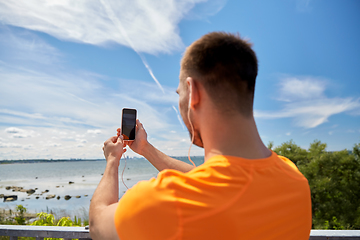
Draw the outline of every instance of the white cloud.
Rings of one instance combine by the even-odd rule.
[[[99,134],[103,132],[99,129],[95,129],[93,130],[87,130],[87,133],[90,134]]]
[[[360,99],[346,98],[329,98],[324,95],[326,83],[324,80],[320,80],[316,78],[309,77],[303,78],[291,77],[284,80],[280,81],[279,95],[281,100],[286,100],[286,102],[281,110],[275,111],[263,111],[255,110],[254,114],[256,118],[270,119],[289,118],[293,118],[296,125],[305,128],[314,128],[328,121],[328,120],[332,115],[344,113],[350,113],[357,110],[360,110]]]
[[[13,143],[8,143],[0,142],[0,148],[20,148],[23,147],[19,144]]]
[[[88,142],[86,139],[76,139],[76,141],[82,144],[84,144]]]
[[[24,144],[23,149],[27,150],[31,150],[35,147],[34,146],[33,144],[27,144],[29,145],[25,145]]]
[[[43,146],[48,147],[60,147],[63,145],[61,143],[51,142],[46,142],[48,143],[44,143]]]
[[[7,133],[18,133],[22,131],[23,130],[18,128],[12,127],[8,128],[6,128],[5,131]]]
[[[68,74],[56,72],[52,75],[46,73],[35,71],[7,69],[0,63],[0,115],[0,124],[23,126],[4,129],[0,135],[4,139],[10,136],[14,140],[13,144],[6,143],[2,144],[1,158],[5,159],[32,158],[103,158],[101,147],[91,147],[101,145],[109,137],[116,134],[116,128],[120,127],[121,109],[130,106],[138,109],[138,117],[144,125],[149,136],[162,136],[163,141],[168,140],[170,145],[175,144],[177,140],[167,133],[172,130],[178,132],[184,138],[187,134],[178,122],[176,113],[172,107],[177,101],[178,97],[174,94],[175,89],[164,87],[165,95],[160,92],[155,83],[150,84],[140,81],[119,80],[121,87],[126,82],[128,88],[111,89],[104,86],[101,78],[92,78],[84,77],[83,73]],[[19,137],[33,137],[32,147],[26,147],[29,143]],[[4,151],[4,149],[17,147],[17,153]],[[161,144],[160,148],[164,151],[168,148],[166,144]],[[136,155],[130,151],[127,155],[132,156]],[[91,137],[90,139],[85,137],[88,133]],[[174,148],[174,153],[179,151]]]
[[[0,57],[8,62],[16,61],[23,64],[26,62],[34,67],[38,64],[48,65],[61,63],[60,62],[62,55],[59,50],[58,50],[47,43],[35,34],[29,31],[23,30],[10,29],[6,26],[0,25],[0,49],[2,53]]]
[[[288,102],[296,100],[307,99],[305,100],[312,99],[317,99],[323,97],[326,85],[326,81],[311,77],[286,77],[281,80],[279,86],[280,93],[278,99],[284,101],[288,101]]]
[[[221,9],[225,1],[185,0],[186,1],[164,0],[151,2],[140,0],[128,1],[94,0],[66,1],[37,0],[30,2],[24,0],[14,1],[0,0],[0,20],[3,25],[0,28],[0,106],[0,159],[41,158],[103,158],[102,146],[104,141],[112,135],[116,135],[116,128],[120,127],[121,108],[130,106],[138,110],[138,117],[144,125],[150,139],[163,151],[171,149],[170,155],[185,155],[189,142],[188,131],[179,122],[179,116],[177,112],[178,97],[173,88],[162,86],[163,91],[155,84],[136,80],[120,79],[118,89],[109,86],[104,81],[116,81],[105,76],[94,73],[70,69],[63,63],[66,57],[58,50],[43,40],[40,35],[30,30],[40,31],[64,40],[100,45],[112,42],[133,48],[136,52],[157,53],[168,53],[184,48],[177,25],[198,2],[212,2],[210,9],[204,4],[191,12],[200,18],[214,14]],[[10,130],[3,126],[19,126]],[[9,28],[7,24],[22,28]],[[128,156],[137,155],[129,151]],[[32,137],[30,145],[28,137]],[[195,148],[195,152],[203,151]]]
[[[73,1],[35,0],[31,1],[23,0],[12,1],[0,0],[0,14],[2,23],[21,27],[33,30],[44,32],[60,39],[97,45],[103,45],[109,42],[112,42],[136,49],[137,51],[149,53],[170,52],[184,48],[177,25],[184,17],[197,3],[206,2],[206,0],[160,0],[156,1],[138,0],[83,0]],[[215,4],[209,9],[205,10],[203,14],[213,14],[220,10],[225,3],[224,1],[220,4]],[[209,1],[214,3],[217,1]]]
[[[10,134],[12,138],[28,138],[32,137],[39,136],[39,134],[32,130],[27,130],[14,127],[10,127],[5,129],[5,133],[6,133]]]
[[[191,20],[195,19],[198,20],[204,20],[209,22],[208,17],[214,15],[220,11],[224,6],[227,0],[208,0],[206,1],[200,2],[193,7],[186,15],[185,18]]]
[[[0,120],[0,124],[22,126],[3,129],[0,133],[0,137],[4,139],[12,136],[13,144],[2,143],[1,158],[5,159],[34,158],[103,158],[101,147],[93,148],[94,145],[101,145],[109,137],[116,134],[116,128],[120,127],[121,109],[130,106],[138,109],[138,117],[144,125],[149,136],[163,136],[161,141],[169,141],[169,143],[159,145],[164,152],[168,149],[167,144],[176,144],[177,140],[167,133],[172,130],[178,132],[183,138],[187,137],[187,133],[178,122],[177,115],[172,106],[177,103],[178,97],[175,93],[175,89],[164,87],[164,95],[158,88],[155,83],[149,83],[138,81],[119,80],[119,89],[107,88],[103,83],[102,77],[87,73],[75,73],[69,74],[57,71],[51,75],[43,72],[16,68],[7,68],[0,61]],[[32,137],[32,147],[28,147],[28,142],[23,137]],[[16,153],[3,151],[5,148],[17,148]],[[127,155],[132,156],[137,155],[130,151]],[[176,147],[172,153],[179,152]],[[85,137],[88,133],[91,139]]]

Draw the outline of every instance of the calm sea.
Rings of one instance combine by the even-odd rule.
[[[100,180],[105,169],[106,161],[70,161],[68,162],[25,163],[7,164],[0,164],[0,194],[9,195],[18,195],[18,200],[11,202],[4,202],[0,198],[0,208],[5,209],[13,209],[20,204],[27,208],[29,212],[52,211],[59,216],[63,215],[78,216],[87,215],[91,198]],[[153,177],[157,177],[158,171],[145,159],[127,159],[123,177],[124,183],[130,188],[138,182],[142,180],[148,180]],[[120,177],[125,166],[125,161],[121,159],[119,170],[119,174],[120,198],[127,190]],[[13,186],[22,187],[25,189],[37,189],[35,193],[30,195],[24,192],[14,192],[11,190],[6,190],[6,186]],[[197,166],[203,163],[203,157],[191,157]],[[45,199],[49,195],[56,195],[56,197],[51,199]],[[64,199],[65,194],[72,197],[68,200]],[[186,156],[178,159],[187,162]],[[80,195],[80,199],[75,197]],[[60,199],[56,198],[60,195]]]

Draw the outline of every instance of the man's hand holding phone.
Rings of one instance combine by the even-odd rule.
[[[149,144],[147,140],[147,134],[144,128],[142,123],[137,119],[136,122],[136,137],[134,141],[125,141],[126,145],[127,145],[135,152],[141,155],[143,155],[145,149],[148,144]],[[120,136],[121,134],[121,130],[119,127],[117,130],[117,136]]]

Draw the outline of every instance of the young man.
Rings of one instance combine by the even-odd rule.
[[[204,148],[205,163],[195,168],[190,165],[171,158],[153,147],[147,140],[147,135],[141,123],[137,121],[136,140],[128,145],[132,150],[142,155],[152,163],[160,172],[157,178],[141,182],[132,187],[118,202],[118,171],[119,161],[124,151],[125,144],[121,135],[112,137],[104,143],[104,154],[107,160],[106,170],[100,183],[93,196],[90,207],[90,232],[93,239],[158,239],[308,239],[311,227],[311,204],[309,184],[291,161],[272,152],[262,142],[257,130],[253,115],[253,102],[255,82],[257,74],[257,58],[249,43],[235,35],[219,32],[213,32],[204,36],[188,47],[181,62],[179,86],[177,90],[181,115],[190,133],[193,143]]]

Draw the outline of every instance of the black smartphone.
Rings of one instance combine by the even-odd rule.
[[[137,115],[136,117],[137,112],[136,109],[123,108],[122,111],[121,133],[122,136],[123,134],[123,139],[126,141],[133,141],[135,140],[136,120]]]

